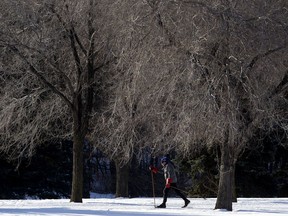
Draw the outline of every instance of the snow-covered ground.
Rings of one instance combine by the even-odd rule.
[[[215,205],[216,199],[212,198],[205,199],[195,198],[190,198],[191,202],[187,208],[180,208],[183,204],[183,200],[179,198],[168,198],[167,207],[166,209],[158,209],[154,208],[154,198],[134,198],[130,199],[122,198],[114,198],[110,196],[98,196],[97,198],[83,199],[83,203],[70,203],[68,199],[50,200],[0,200],[0,216],[7,216],[15,215],[20,216],[37,215],[46,216],[92,216],[90,215],[97,216],[151,216],[183,216],[187,215],[194,216],[248,216],[275,216],[288,215],[288,198],[239,198],[237,203],[233,204],[233,210],[231,213],[224,210],[213,210]],[[162,200],[159,196],[156,200],[156,204],[160,204]]]

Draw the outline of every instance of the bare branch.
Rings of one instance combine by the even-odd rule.
[[[14,46],[10,46],[8,45],[10,49],[22,59],[29,67],[31,72],[38,77],[41,82],[50,89],[56,94],[61,97],[68,106],[72,109],[74,109],[73,105],[69,99],[60,91],[54,86],[42,75],[38,71],[24,55]]]

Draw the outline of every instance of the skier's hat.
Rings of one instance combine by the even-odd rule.
[[[161,158],[161,163],[166,162],[166,163],[170,160],[165,156]]]

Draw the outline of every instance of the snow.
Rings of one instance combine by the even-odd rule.
[[[214,198],[209,198],[205,200],[200,198],[190,198],[191,204],[186,208],[180,208],[184,203],[181,198],[168,198],[167,207],[166,209],[160,209],[154,208],[154,198],[115,198],[111,195],[99,195],[89,199],[83,199],[83,203],[71,203],[68,199],[48,200],[0,200],[0,216],[26,216],[30,215],[47,216],[98,216],[167,216],[184,216],[188,215],[199,216],[256,216],[275,216],[288,215],[288,198],[239,198],[237,203],[233,203],[233,211],[231,212],[224,210],[214,210],[216,199]],[[162,200],[161,196],[155,199],[156,204],[160,204]]]

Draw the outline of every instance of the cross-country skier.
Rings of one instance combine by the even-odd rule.
[[[177,187],[177,178],[176,176],[174,164],[170,161],[168,157],[164,156],[166,157],[161,158],[161,161],[162,169],[164,172],[164,177],[166,182],[165,187],[163,191],[163,203],[156,207],[159,208],[166,208],[166,205],[167,199],[170,189],[173,189],[176,193],[178,195],[185,201],[184,205],[182,208],[188,207],[187,206],[190,202],[186,197]],[[151,166],[149,168],[153,173],[157,173],[158,171],[157,167]]]

